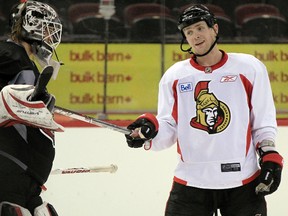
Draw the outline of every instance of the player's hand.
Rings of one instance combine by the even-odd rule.
[[[54,95],[50,94],[46,91],[45,92],[41,94],[37,97],[35,98],[31,98],[31,101],[43,101],[45,104],[48,110],[51,112],[53,111],[55,105],[56,99]]]
[[[273,151],[274,152],[266,152],[262,157],[260,160],[261,172],[259,178],[260,182],[256,188],[256,194],[262,195],[264,196],[270,194],[271,194],[277,190],[280,184],[281,180],[281,176],[283,164],[283,159],[281,155],[277,152]]]
[[[131,124],[127,127],[127,128],[133,132],[129,135],[125,135],[128,146],[132,148],[138,148],[142,147],[145,142],[150,140],[154,138],[157,134],[159,125],[157,120],[155,116],[153,114],[147,113],[140,116]]]

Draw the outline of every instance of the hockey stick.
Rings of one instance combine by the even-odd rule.
[[[46,87],[50,80],[53,74],[53,70],[54,70],[52,66],[48,65],[42,71],[38,78],[37,82],[35,86],[35,88],[31,96],[30,97],[30,101],[37,100],[37,96],[38,97],[45,92]]]
[[[55,106],[53,111],[58,114],[65,116],[88,123],[94,125],[114,130],[115,131],[120,132],[126,134],[131,134],[130,130],[120,126],[103,121],[92,117],[86,116],[81,114],[61,107]],[[38,96],[45,92],[46,86],[48,84],[53,73],[53,67],[51,66],[46,66],[43,70],[38,79],[36,84],[35,89],[31,97],[30,96],[31,100],[35,99]]]
[[[83,168],[73,168],[59,169],[55,169],[51,171],[50,175],[63,174],[72,174],[87,173],[91,173],[106,172],[115,173],[118,169],[117,165],[113,164],[109,165],[111,166],[99,166]]]
[[[130,133],[131,135],[132,131],[128,129],[114,124],[91,117],[63,108],[62,107],[54,106],[54,112],[61,115],[73,118],[74,119],[94,125],[106,128],[111,129],[118,132],[129,135]]]

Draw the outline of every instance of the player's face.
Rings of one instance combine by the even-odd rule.
[[[216,33],[218,30],[218,26],[216,23],[213,28],[208,27],[207,23],[205,21],[201,21],[196,23],[195,23],[183,29],[183,32],[185,36],[187,41],[195,54],[203,54],[208,51],[211,46],[214,42],[215,41]]]
[[[46,25],[43,31],[43,39],[46,43],[50,45],[54,44],[54,41],[57,39],[53,38],[56,36],[53,33],[55,32],[55,28],[51,25],[47,25],[47,27]]]

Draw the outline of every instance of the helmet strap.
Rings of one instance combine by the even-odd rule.
[[[191,47],[187,49],[183,49],[183,45],[185,41],[185,38],[182,38],[180,47],[181,51],[186,52],[188,52],[190,54],[194,54],[196,58],[197,57],[202,57],[206,55],[213,49],[217,42],[219,38],[219,37],[217,34],[214,42],[210,47],[208,51],[203,54],[196,54],[193,52]]]
[[[203,54],[195,54],[195,53],[193,54],[197,57],[202,57],[208,54],[208,52],[209,54],[212,49],[213,49],[217,42],[219,38],[219,36],[217,35],[214,42],[210,47],[208,51]]]
[[[186,38],[183,37],[181,41],[180,47],[181,51],[186,52],[188,52],[190,54],[195,54],[192,52],[192,48],[191,47],[185,50],[184,48],[183,50],[183,45],[186,39]]]

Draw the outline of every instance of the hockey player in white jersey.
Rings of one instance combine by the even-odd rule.
[[[126,135],[126,139],[129,146],[135,148],[144,146],[146,150],[160,150],[168,148],[173,145],[177,145],[177,151],[179,155],[179,163],[175,170],[175,175],[172,189],[167,204],[165,216],[212,216],[219,208],[222,216],[244,216],[267,215],[265,196],[276,191],[280,183],[283,164],[283,157],[276,151],[275,140],[277,128],[275,107],[267,71],[263,63],[251,55],[236,53],[227,53],[217,47],[219,27],[213,13],[203,5],[195,5],[186,9],[180,17],[178,27],[183,36],[181,50],[191,53],[191,58],[174,64],[164,74],[159,84],[158,107],[157,117],[147,113],[140,116],[129,127],[133,132],[130,136]],[[185,40],[189,45],[188,49],[183,49]]]

